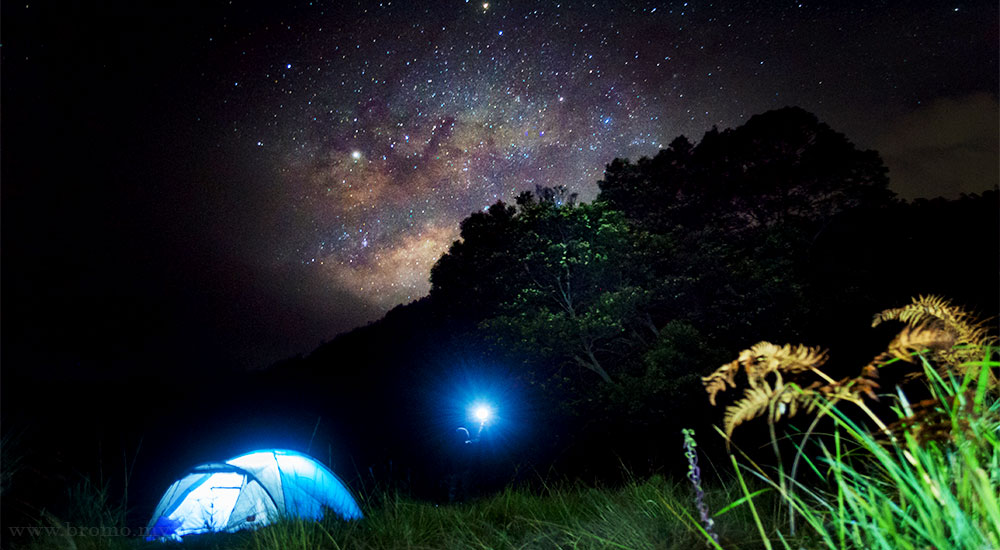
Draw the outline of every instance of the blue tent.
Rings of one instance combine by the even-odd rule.
[[[247,453],[220,463],[208,463],[194,467],[169,487],[156,508],[148,527],[149,538],[171,538],[177,540],[184,536],[217,531],[234,531],[266,525],[282,517],[321,519],[327,509],[346,519],[361,519],[362,512],[346,486],[334,473],[311,457],[294,451],[269,449]]]

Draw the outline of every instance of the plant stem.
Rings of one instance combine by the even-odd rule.
[[[749,506],[756,525],[760,534],[764,545],[767,550],[773,550],[770,541],[767,537],[763,526],[754,504],[753,499],[749,497],[749,492],[734,455],[730,454],[731,463],[736,471],[739,482],[744,495],[748,497],[747,502]]]

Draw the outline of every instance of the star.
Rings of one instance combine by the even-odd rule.
[[[524,9],[491,0],[467,0],[474,9],[443,24],[430,12],[402,3],[381,3],[378,16],[351,8],[290,8],[290,15],[265,35],[255,31],[235,37],[213,73],[225,84],[224,112],[233,138],[262,147],[281,181],[281,193],[266,198],[271,208],[296,214],[279,217],[291,221],[276,230],[274,255],[300,266],[303,259],[330,288],[365,288],[357,297],[385,310],[429,290],[428,270],[458,236],[461,219],[499,200],[512,204],[519,193],[540,186],[565,185],[583,201],[595,198],[602,168],[615,158],[651,156],[681,133],[693,139],[715,126],[722,130],[740,125],[752,115],[783,106],[855,105],[860,110],[888,104],[911,105],[917,93],[900,85],[934,75],[955,74],[936,52],[947,46],[968,56],[971,47],[943,29],[914,34],[910,31],[920,18],[874,9],[864,11],[865,26],[890,29],[881,34],[856,33],[834,40],[810,5],[793,3],[756,10],[691,2],[645,9],[646,19],[612,1]],[[924,71],[917,62],[900,65],[892,78],[869,67],[892,66],[895,56],[936,65]],[[884,62],[856,66],[858,50],[884,56]],[[837,128],[853,118],[843,110],[831,112],[829,123]],[[847,30],[860,15],[844,12],[837,24]],[[850,87],[835,67],[855,66]],[[339,239],[347,231],[358,238]]]

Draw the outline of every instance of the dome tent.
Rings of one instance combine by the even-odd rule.
[[[314,459],[304,454],[287,450],[268,449],[247,453],[220,463],[207,463],[194,467],[169,487],[157,506],[148,527],[149,539],[172,538],[179,541],[183,536],[218,531],[234,531],[266,525],[282,517],[321,519],[326,508],[346,519],[361,519],[361,511],[345,484],[330,470]]]

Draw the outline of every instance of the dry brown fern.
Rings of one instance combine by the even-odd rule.
[[[863,395],[874,401],[880,400],[875,392],[880,386],[876,380],[878,373],[877,369],[865,367],[860,376],[844,378],[838,381],[826,384],[815,388],[815,392],[820,395],[827,401],[833,402],[843,400],[860,404]]]
[[[739,370],[740,360],[738,359],[730,363],[724,365],[715,371],[711,375],[702,378],[703,384],[712,406],[717,406],[716,397],[719,392],[725,390],[727,385],[731,387],[735,387],[735,376]]]
[[[768,374],[774,373],[779,376],[783,373],[799,373],[816,369],[827,361],[827,352],[817,347],[813,348],[800,345],[793,346],[788,344],[780,347],[769,342],[763,341],[741,352],[736,360],[721,367],[708,376],[702,379],[711,404],[715,406],[717,393],[725,390],[726,386],[735,387],[735,377],[742,365],[750,388],[756,388],[762,384]]]
[[[928,359],[935,363],[942,375],[951,372],[963,377],[969,362],[982,360],[985,347],[996,344],[996,339],[990,333],[985,322],[979,320],[971,313],[941,297],[931,295],[912,298],[912,303],[900,308],[887,309],[874,316],[872,327],[887,321],[899,321],[906,325],[890,344],[887,351],[874,358],[870,365],[881,365],[894,357],[912,363],[914,354],[929,349]],[[998,388],[998,377],[990,371],[990,388]],[[921,373],[914,373],[910,378],[919,377]]]
[[[769,410],[772,399],[779,395],[782,388],[777,392],[771,389],[766,383],[764,386],[747,388],[744,393],[744,397],[726,408],[723,422],[727,440],[731,435],[733,430],[738,425],[762,415]]]
[[[862,370],[878,372],[876,370],[893,359],[897,359],[910,363],[915,363],[914,354],[924,350],[929,350],[933,352],[942,352],[952,349],[956,342],[954,333],[947,331],[941,321],[933,321],[915,325],[908,325],[891,341],[886,350],[875,357]],[[922,371],[908,373],[904,377],[907,381],[924,376]]]
[[[959,319],[957,308],[944,298],[935,295],[921,296],[911,299],[912,303],[903,307],[886,309],[874,316],[872,323],[873,328],[886,321],[895,320],[911,325],[916,325],[930,320],[937,319],[946,321],[951,320],[957,323]]]
[[[790,418],[794,416],[801,410],[808,412],[813,412],[820,402],[816,398],[819,394],[812,388],[802,388],[794,383],[785,384],[779,380],[772,389],[769,383],[765,382],[754,388],[747,388],[744,393],[744,397],[730,405],[726,409],[723,422],[727,438],[731,437],[732,432],[738,425],[763,415],[767,413],[768,422],[773,425],[784,417]]]
[[[796,383],[785,384],[782,374],[794,376],[811,371],[819,373],[818,369],[827,359],[827,352],[819,348],[788,344],[780,346],[764,341],[740,352],[737,360],[724,365],[702,380],[712,406],[716,405],[717,394],[728,387],[735,387],[735,377],[742,366],[747,378],[748,388],[744,390],[743,397],[727,407],[724,418],[724,429],[728,437],[739,424],[760,416],[769,411],[768,420],[772,424],[783,416],[792,417],[803,407],[811,411],[816,394],[815,385],[805,389]],[[773,375],[773,384],[767,380],[768,375]]]
[[[932,321],[914,325],[907,325],[890,343],[887,350],[890,355],[907,362],[914,362],[913,354],[926,349],[937,352],[949,350],[957,344],[957,335],[946,328],[945,324],[939,321]]]
[[[735,376],[741,366],[745,369],[748,383],[741,398],[726,407],[723,422],[724,430],[728,441],[737,426],[767,413],[767,422],[772,426],[783,418],[790,418],[801,412],[812,415],[821,404],[846,400],[863,407],[862,396],[877,400],[875,391],[880,386],[875,380],[879,374],[876,368],[867,365],[860,375],[835,381],[817,368],[827,360],[826,350],[798,345],[778,346],[762,341],[749,349],[741,352],[738,359],[721,367],[702,381],[713,405],[718,392],[725,390],[727,385],[735,387]],[[798,381],[806,372],[822,378],[806,385]],[[773,382],[766,377],[773,373]]]
[[[941,297],[932,295],[913,298],[912,303],[900,308],[887,309],[874,316],[872,324],[873,328],[886,321],[899,321],[911,327],[930,324],[953,335],[955,341],[953,345],[982,347],[995,344],[995,338],[990,335],[985,323],[977,319],[973,314]]]
[[[783,417],[791,417],[801,411],[811,414],[823,403],[850,402],[861,408],[889,438],[894,438],[892,431],[864,404],[863,397],[877,401],[879,369],[896,358],[914,364],[914,355],[929,351],[926,357],[937,365],[942,374],[949,372],[962,376],[973,361],[982,360],[986,347],[995,345],[996,339],[973,315],[943,298],[931,295],[915,298],[905,307],[884,310],[874,317],[873,326],[889,321],[900,321],[906,325],[883,352],[862,368],[859,376],[835,381],[818,368],[828,360],[827,351],[820,348],[786,344],[780,347],[764,340],[741,352],[736,360],[722,366],[702,380],[711,404],[715,406],[718,393],[736,387],[736,376],[742,367],[747,378],[747,386],[742,397],[726,408],[724,419],[725,432],[728,440],[736,426],[766,414],[771,426]],[[922,412],[925,434],[934,434],[941,427],[927,420],[927,412]],[[1000,386],[996,373],[989,371],[989,386],[995,390]],[[807,384],[799,379],[809,372],[823,380]],[[905,374],[903,380],[911,380],[924,375],[922,371]]]

